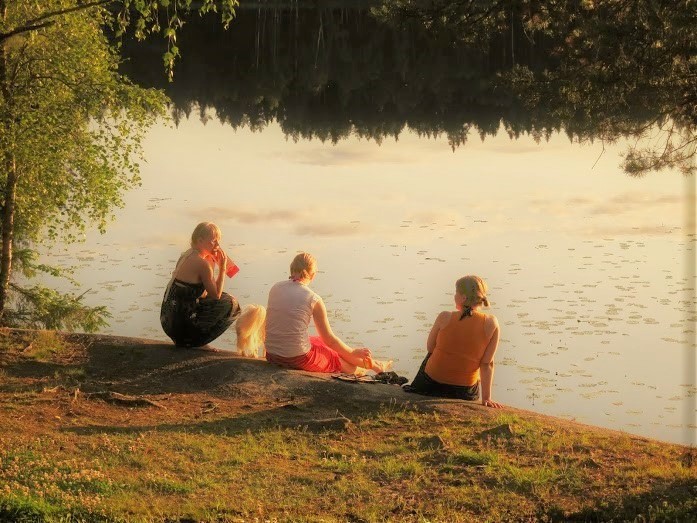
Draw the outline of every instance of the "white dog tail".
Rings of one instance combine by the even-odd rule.
[[[245,306],[236,321],[237,348],[240,353],[257,357],[262,349],[261,355],[263,356],[263,348],[265,337],[266,309],[260,305],[251,304]]]

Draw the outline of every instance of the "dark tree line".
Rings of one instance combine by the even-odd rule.
[[[472,135],[494,135],[502,125],[512,137],[529,133],[540,140],[561,129],[573,139],[612,141],[624,136],[640,136],[659,126],[666,136],[661,151],[635,149],[628,151],[624,169],[635,175],[666,166],[678,166],[689,172],[694,151],[695,111],[695,9],[688,0],[678,2],[642,1],[498,1],[394,0],[372,9],[303,9],[290,2],[286,8],[242,9],[228,32],[206,17],[181,28],[179,39],[187,51],[176,68],[177,81],[169,85],[159,65],[163,51],[156,45],[125,48],[124,71],[140,84],[164,87],[172,100],[175,117],[213,108],[220,120],[235,127],[244,125],[257,130],[276,120],[291,139],[316,138],[335,142],[352,134],[380,141],[398,136],[406,127],[426,136],[447,135],[452,147],[460,146]]]

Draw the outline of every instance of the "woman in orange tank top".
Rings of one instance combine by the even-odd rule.
[[[494,370],[494,356],[499,342],[499,326],[496,317],[479,311],[481,306],[490,306],[486,295],[487,287],[484,281],[477,276],[470,275],[457,280],[454,298],[456,311],[443,311],[438,315],[427,339],[427,355],[411,385],[405,386],[405,390],[422,394],[471,400],[478,399],[481,386],[481,401],[484,406],[498,408],[503,406],[491,399]]]

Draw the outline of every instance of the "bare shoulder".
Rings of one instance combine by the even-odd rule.
[[[450,320],[452,313],[451,311],[441,311],[437,317],[435,323],[441,326],[444,326],[448,324]]]
[[[492,314],[488,314],[484,313],[485,319],[485,327],[486,331],[492,333],[498,329],[499,329],[499,324],[496,316]]]
[[[202,277],[207,274],[212,274],[213,269],[212,265],[208,260],[203,258],[199,256],[194,256],[196,257],[191,257],[192,263],[192,267],[195,267],[196,272]]]
[[[186,259],[184,261],[182,265],[191,268],[196,269],[200,269],[207,265],[206,261],[196,254],[195,256],[190,256]]]

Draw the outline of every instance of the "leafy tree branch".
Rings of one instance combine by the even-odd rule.
[[[9,38],[16,35],[41,29],[50,26],[56,22],[50,19],[63,16],[68,14],[116,2],[118,0],[98,0],[96,1],[84,3],[80,2],[76,5],[72,7],[50,11],[41,14],[32,19],[28,20],[22,25],[5,32],[0,32],[0,43]]]

